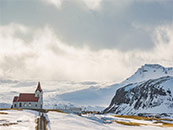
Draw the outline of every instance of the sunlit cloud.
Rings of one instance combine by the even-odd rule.
[[[54,80],[100,80],[104,81],[109,80],[113,80],[119,82],[126,78],[135,72],[135,70],[143,64],[148,63],[159,63],[166,66],[173,66],[173,33],[173,29],[172,25],[168,25],[160,26],[156,27],[153,31],[153,39],[155,46],[153,49],[146,51],[137,50],[132,50],[124,52],[117,49],[110,49],[92,50],[89,46],[81,47],[75,47],[65,43],[60,40],[53,30],[48,27],[33,30],[23,25],[15,24],[10,24],[5,26],[0,26],[0,67],[0,77],[5,78],[19,79]],[[32,31],[32,39],[30,42],[26,42],[23,37],[18,37],[17,33],[28,35],[30,35]]]

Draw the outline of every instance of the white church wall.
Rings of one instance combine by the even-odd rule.
[[[14,102],[13,104],[13,108],[26,109],[40,109],[41,107],[39,103],[37,102]],[[16,103],[16,107],[15,105]]]

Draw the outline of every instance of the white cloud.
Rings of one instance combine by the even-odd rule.
[[[63,1],[64,0],[43,0],[57,7],[58,8],[60,8]]]
[[[173,66],[173,30],[173,26],[170,25],[157,27],[154,32],[153,39],[155,42],[155,47],[148,51],[130,50],[132,51],[122,52],[116,49],[104,49],[97,51],[91,50],[87,47],[80,48],[74,47],[60,41],[58,38],[50,28],[46,27],[42,29],[37,29],[33,30],[24,26],[15,24],[11,24],[6,26],[0,26],[0,77],[16,79],[57,80],[108,80],[121,81],[129,76],[134,73],[135,70],[143,64],[148,63],[159,63],[166,66]],[[32,40],[28,43],[21,37],[14,35],[19,32],[22,34],[32,34]]]
[[[98,9],[100,6],[100,2],[101,4],[102,0],[83,0],[87,6],[89,8],[93,10]]]
[[[100,4],[102,0],[73,0],[79,2],[80,1],[84,2],[89,9],[95,10],[99,8],[100,6]],[[63,2],[64,1],[66,0],[43,0],[45,1],[51,4],[52,4],[58,8],[60,8]]]

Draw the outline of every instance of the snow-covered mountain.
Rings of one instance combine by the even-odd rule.
[[[168,68],[162,66],[158,64],[146,64],[144,65],[135,72],[135,74],[134,74],[130,77],[126,79],[126,80],[122,82],[122,84],[126,84],[139,82],[144,81],[151,79],[155,79],[160,77],[169,76],[173,76],[173,69],[172,67],[168,67]]]
[[[156,64],[146,64],[137,70],[137,72],[129,78],[123,82],[121,83],[126,85],[122,87],[117,90],[115,95],[112,100],[110,105],[104,111],[105,113],[112,112],[118,114],[128,114],[149,113],[172,113],[173,107],[173,68],[164,68],[163,66]]]

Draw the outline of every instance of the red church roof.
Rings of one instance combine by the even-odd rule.
[[[33,93],[20,93],[19,97],[14,97],[13,103],[14,101],[21,102],[38,102],[39,98],[40,97],[35,97],[35,94]],[[17,101],[17,99],[18,99],[18,100]]]
[[[35,93],[38,89],[41,93],[42,91],[41,86],[39,81],[38,84],[36,91],[35,89]]]

